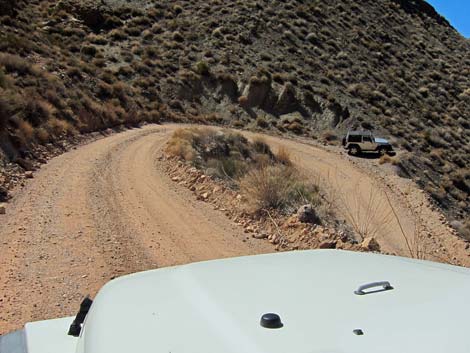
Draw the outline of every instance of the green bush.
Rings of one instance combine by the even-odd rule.
[[[210,73],[209,64],[205,61],[199,61],[195,64],[194,69],[194,71],[200,75],[207,75]]]
[[[95,56],[97,53],[97,48],[94,46],[90,45],[86,45],[81,48],[81,53],[82,53],[89,56]]]

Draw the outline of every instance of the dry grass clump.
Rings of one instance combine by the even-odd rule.
[[[72,124],[64,120],[61,120],[53,117],[48,120],[46,124],[46,129],[54,136],[61,137],[65,135],[73,135],[77,133],[77,131],[73,126]]]
[[[41,124],[41,122],[46,121],[51,118],[54,114],[56,110],[53,105],[46,101],[38,97],[29,96],[31,97],[25,97],[25,104],[23,108],[23,115],[26,120],[30,122],[33,126],[37,126]]]
[[[256,119],[256,123],[258,127],[263,128],[267,128],[269,127],[269,123],[264,116],[260,116]]]
[[[16,72],[23,75],[30,74],[28,75],[39,76],[40,72],[37,66],[33,65],[28,61],[17,55],[8,54],[4,53],[0,53],[0,65],[4,67],[6,72],[8,73],[12,72]]]
[[[194,71],[200,75],[209,75],[210,71],[210,67],[208,62],[206,61],[201,60],[196,63],[194,67]]]
[[[41,127],[35,130],[35,137],[39,142],[43,144],[48,143],[51,141],[51,136],[47,130],[45,128]]]
[[[34,135],[34,129],[30,123],[28,121],[20,120],[19,124],[18,125],[18,129],[24,141],[28,141],[31,140]]]
[[[172,137],[169,141],[167,145],[166,150],[170,155],[184,159],[186,161],[194,161],[196,156],[196,152],[192,145],[192,141],[194,136],[192,132],[191,132],[186,129],[179,129],[174,132]]]
[[[8,115],[9,117],[11,113],[14,108],[13,109],[14,104],[12,103],[10,99],[8,99],[4,93],[3,89],[0,89],[0,130],[4,128],[7,124],[8,120]]]
[[[254,169],[250,171],[241,179],[240,184],[241,189],[253,211],[259,211],[267,209],[276,209],[287,212],[294,212],[300,205],[307,204],[318,205],[320,202],[318,186],[312,183],[295,168],[291,165],[272,164],[258,169]]]
[[[6,88],[8,81],[3,68],[4,67],[0,66],[0,88]]]
[[[280,146],[277,151],[276,156],[276,160],[280,163],[284,165],[288,166],[293,164],[290,151],[285,147],[284,146]]]
[[[389,163],[393,165],[397,165],[399,164],[399,160],[395,157],[392,157],[387,154],[385,154],[381,156],[378,162],[379,162],[380,166],[381,165]]]
[[[334,131],[328,130],[324,132],[323,132],[321,136],[321,139],[326,142],[329,143],[333,143],[338,140],[338,136],[337,135]]]
[[[243,95],[238,98],[238,102],[242,107],[246,107],[248,103],[248,97],[244,95]]]

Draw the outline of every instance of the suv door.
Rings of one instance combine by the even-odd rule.
[[[365,150],[375,150],[375,143],[373,140],[372,136],[363,136],[362,139],[362,149]]]

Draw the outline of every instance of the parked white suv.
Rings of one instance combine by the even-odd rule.
[[[345,149],[347,149],[349,154],[354,155],[358,155],[363,152],[375,152],[381,155],[389,154],[393,153],[393,147],[386,139],[374,137],[370,131],[349,131],[343,139],[342,143]]]

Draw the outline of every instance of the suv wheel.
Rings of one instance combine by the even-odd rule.
[[[360,149],[359,147],[354,145],[355,146],[350,146],[349,149],[349,154],[355,156],[356,156],[360,153]]]
[[[378,149],[378,153],[382,156],[386,155],[387,153],[387,149],[382,147]]]

